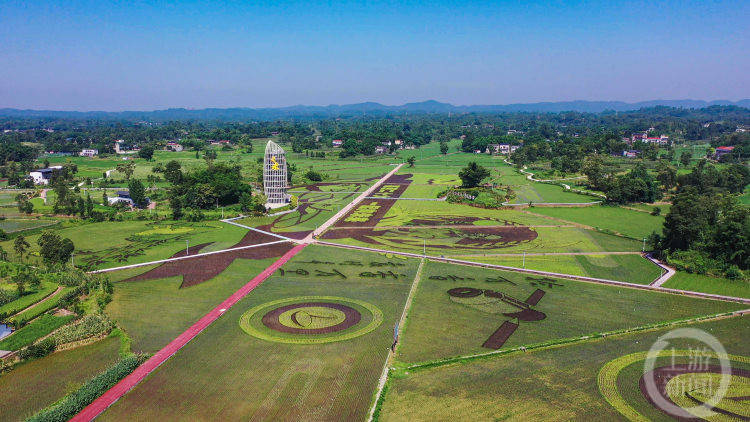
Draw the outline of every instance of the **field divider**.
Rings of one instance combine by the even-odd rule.
[[[580,343],[592,340],[621,336],[645,331],[649,331],[664,328],[743,316],[750,313],[750,309],[742,310],[688,318],[650,324],[634,327],[574,337],[563,338],[544,342],[524,345],[512,348],[460,356],[413,364],[404,366],[402,370],[421,370],[461,363],[465,363],[481,359],[537,350],[542,350]]]
[[[673,294],[712,300],[718,300],[746,304],[750,305],[750,298],[735,297],[690,291],[624,282],[620,281],[552,272],[514,267],[463,260],[452,258],[425,255],[421,254],[380,249],[322,241],[318,241],[317,244],[349,249],[360,250],[418,258],[424,258],[436,261],[469,266],[501,270],[520,273],[538,275],[592,283],[644,290],[668,294]]]
[[[299,243],[293,247],[282,256],[204,316],[167,345],[138,367],[130,374],[95,400],[70,420],[74,422],[89,422],[98,416],[136,386],[149,375],[233,306],[279,269],[283,265],[308,245]]]
[[[318,236],[327,230],[332,225],[336,223],[339,219],[345,215],[360,202],[369,196],[382,185],[385,181],[396,173],[405,164],[401,163],[394,168],[366,190],[363,193],[341,209],[328,220],[315,229],[305,240],[305,242],[311,242]]]
[[[376,411],[382,404],[385,398],[385,387],[391,370],[390,365],[400,344],[397,336],[394,340],[394,346],[389,352],[384,365],[383,370],[379,379],[378,385],[368,417],[368,422],[372,422],[375,417]],[[404,331],[408,314],[413,298],[416,293],[417,287],[420,281],[425,261],[424,257],[420,262],[405,303],[403,311],[398,323],[398,335]]]
[[[220,220],[222,222],[233,225],[250,230],[263,234],[269,235],[278,238],[282,239],[286,241],[295,242],[300,242],[296,239],[293,239],[285,236],[270,232],[262,230],[252,227],[238,223],[234,222],[234,220],[245,218],[246,216],[242,215],[244,216],[240,216],[232,218]]]
[[[268,242],[260,244],[237,247],[208,252],[194,254],[180,257],[170,258],[159,260],[116,267],[91,271],[88,273],[93,274],[116,271],[163,263],[189,259],[211,255],[259,247],[289,242],[286,240],[277,240],[279,241]]]

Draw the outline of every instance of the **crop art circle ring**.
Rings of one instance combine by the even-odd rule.
[[[383,320],[382,312],[373,305],[359,300],[329,296],[303,296],[282,299],[265,303],[252,308],[243,314],[239,322],[240,327],[247,333],[254,337],[269,341],[294,344],[317,344],[347,340],[369,333],[379,326]]]

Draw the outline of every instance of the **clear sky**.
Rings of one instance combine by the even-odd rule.
[[[431,99],[459,104],[496,104],[562,100],[740,99],[750,97],[750,1],[650,1],[636,2],[594,1],[583,2],[487,1],[370,2],[260,1],[251,2],[189,1],[180,2],[0,0],[0,107],[73,110],[146,110],[173,107],[257,107],[302,104],[321,105],[371,101],[393,104]]]

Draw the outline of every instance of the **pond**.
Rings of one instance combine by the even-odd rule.
[[[2,339],[6,337],[12,333],[12,328],[5,324],[0,324],[0,339]]]

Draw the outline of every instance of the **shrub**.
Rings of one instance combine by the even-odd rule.
[[[68,420],[138,367],[143,362],[146,360],[147,356],[143,355],[132,355],[124,358],[114,365],[85,383],[81,388],[65,397],[60,401],[53,405],[41,411],[26,421],[63,421]]]
[[[735,265],[731,265],[725,272],[725,276],[730,279],[737,280],[737,279],[741,279],[744,277],[743,273],[739,268],[739,267]]]
[[[710,269],[716,267],[718,263],[697,250],[687,250],[685,251],[676,251],[669,254],[668,259],[668,263],[678,269],[689,273],[704,274]]]
[[[305,173],[305,177],[309,180],[313,182],[319,182],[323,180],[322,175],[318,172],[311,169]]]
[[[39,342],[40,343],[33,344],[23,349],[19,353],[19,358],[22,360],[33,358],[43,357],[51,353],[55,350],[56,346],[54,339],[50,338],[45,339]]]
[[[4,289],[0,289],[0,306],[11,302],[18,298],[18,295],[8,290]]]
[[[205,217],[203,213],[200,210],[196,209],[192,209],[186,213],[184,218],[188,221],[193,222],[197,222],[202,221]]]
[[[488,192],[481,192],[474,201],[474,203],[483,207],[488,208],[496,208],[501,206],[501,202],[497,196],[492,194]]]
[[[91,314],[84,317],[72,324],[62,327],[52,335],[57,345],[74,342],[104,333],[112,329],[114,325],[104,314]]]

